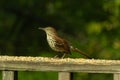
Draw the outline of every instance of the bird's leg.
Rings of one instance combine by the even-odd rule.
[[[64,53],[61,58],[64,58],[66,54]]]
[[[54,58],[58,57],[58,55],[55,55]]]
[[[55,55],[54,58],[60,58],[64,58],[66,54],[65,53],[61,56],[63,57],[60,57],[60,55]]]
[[[59,52],[55,53],[58,54],[53,57],[55,58],[60,58],[61,53]]]

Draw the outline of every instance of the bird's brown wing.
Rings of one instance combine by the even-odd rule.
[[[70,54],[70,47],[68,43],[65,39],[60,39],[62,38],[57,37],[56,44],[55,46],[61,50],[63,52]]]

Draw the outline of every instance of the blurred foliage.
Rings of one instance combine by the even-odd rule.
[[[120,1],[118,0],[89,0],[91,1],[85,0],[76,0],[72,1],[66,0],[35,0],[1,0],[0,3],[0,54],[3,55],[7,55],[28,56],[47,56],[52,57],[54,56],[53,52],[49,47],[46,41],[45,34],[43,31],[38,30],[38,27],[42,27],[51,26],[55,27],[61,35],[61,36],[65,37],[70,41],[72,45],[79,48],[87,53],[92,57],[98,59],[120,59],[120,36],[119,38],[120,32]],[[80,77],[78,76],[81,74],[76,74],[74,78],[75,80],[79,80],[83,78],[85,75],[86,78],[83,80],[94,80],[99,78],[100,80],[106,78],[107,74],[106,76],[101,76],[97,75],[98,77],[93,76],[89,76],[91,74],[85,74]],[[76,53],[72,53],[71,57],[75,58],[79,56],[84,57]],[[36,79],[40,78],[40,75],[38,74],[35,75],[31,74],[32,76],[30,77],[38,76]],[[44,78],[46,78],[47,77],[42,77],[44,75],[41,75],[41,80],[42,79],[49,80]],[[20,73],[20,77],[24,76],[24,80],[26,76],[21,74]],[[45,73],[43,73],[47,75],[45,76],[50,76],[49,74]],[[52,74],[51,72],[51,79],[54,80],[52,77],[53,72]],[[90,77],[88,78],[86,76]],[[27,72],[26,75],[28,74]]]
[[[40,79],[45,80],[51,80],[49,79],[53,80],[51,79],[56,80],[57,80],[57,72],[36,72],[32,71],[34,72],[19,72],[18,80],[19,79],[20,80],[24,80],[22,79],[27,80],[25,79],[30,80],[42,80]],[[26,76],[26,74],[27,74],[27,75]],[[32,75],[32,76],[31,77],[31,75]],[[52,78],[51,77],[52,75]]]

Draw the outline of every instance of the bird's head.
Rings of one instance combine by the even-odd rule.
[[[43,28],[39,27],[38,29],[45,31],[47,34],[57,34],[56,30],[52,27],[47,27]]]

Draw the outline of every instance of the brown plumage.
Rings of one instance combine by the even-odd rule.
[[[83,52],[78,49],[71,46],[69,44],[66,40],[60,37],[59,36],[56,31],[53,27],[48,27],[44,28],[38,28],[45,31],[47,36],[47,41],[49,45],[54,51],[64,53],[62,57],[63,58],[66,54],[70,54],[72,52],[70,51],[75,51],[80,53],[89,58],[90,58],[87,54]]]

